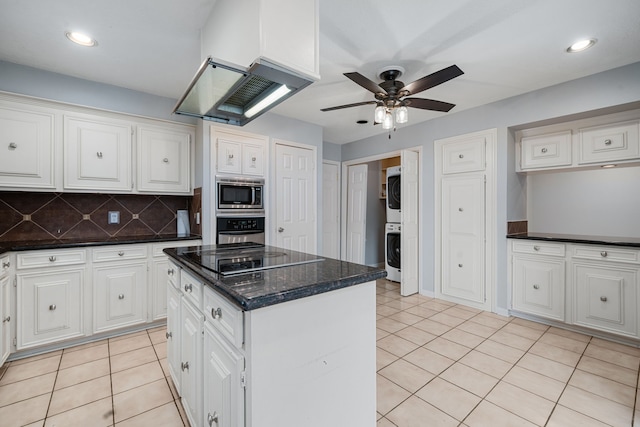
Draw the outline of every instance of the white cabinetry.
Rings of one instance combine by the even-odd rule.
[[[483,135],[473,134],[467,137],[463,136],[459,137],[442,147],[442,174],[450,174],[467,172],[482,171],[485,169],[485,159],[486,137]]]
[[[10,264],[10,255],[0,256],[0,321],[0,367],[5,362],[9,355],[11,350],[11,316],[10,293],[10,280],[9,276]]]
[[[16,187],[40,189],[55,189],[54,169],[55,149],[55,114],[52,110],[3,101],[0,107],[0,187]]]
[[[179,395],[181,394],[181,371],[180,367],[181,361],[181,304],[182,294],[180,291],[180,268],[171,262],[168,262],[169,266],[165,273],[167,292],[167,330],[166,334],[167,342],[167,359],[170,374]]]
[[[520,166],[522,170],[563,166],[571,165],[572,159],[572,139],[571,130],[554,133],[527,137],[522,137],[521,142],[521,149]]]
[[[260,176],[264,176],[266,159],[265,154],[268,143],[268,137],[232,130],[224,129],[212,126],[211,129],[211,139],[215,142],[217,162],[217,172],[224,174]]]
[[[191,193],[190,148],[190,142],[193,138],[193,131],[175,126],[166,126],[162,127],[152,126],[137,126],[137,190],[143,192],[180,193]]]
[[[640,158],[640,150],[639,127],[638,121],[629,122],[612,125],[580,129],[579,132],[579,163],[583,164],[607,162],[613,162],[623,160],[631,160]]]
[[[130,123],[91,115],[69,115],[64,117],[64,188],[75,190],[123,192],[129,192],[133,189],[132,182],[132,127]]]
[[[513,241],[512,246],[512,299],[513,309],[526,313],[561,321],[565,321],[565,304],[564,300],[565,290],[565,249],[564,244],[555,244],[524,241]]]
[[[102,332],[140,323],[146,321],[147,259],[147,247],[143,245],[122,245],[122,246],[102,248],[93,250],[94,312],[94,333]]]
[[[18,314],[17,319],[17,350],[24,349],[84,335],[83,321],[84,317],[84,266],[86,254],[84,250],[57,250],[55,251],[36,251],[17,254],[17,272],[16,277]]]

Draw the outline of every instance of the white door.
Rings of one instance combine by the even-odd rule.
[[[335,163],[323,162],[323,202],[322,206],[323,212],[322,242],[323,248],[322,255],[328,257],[338,259],[340,258],[339,221],[339,199],[340,195],[339,170],[339,164]]]
[[[441,292],[445,295],[480,304],[485,302],[484,240],[485,212],[485,197],[484,174],[467,174],[460,176],[450,176],[442,179],[442,262],[441,267],[442,275]]]
[[[276,181],[275,189],[276,231],[276,246],[288,249],[315,254],[317,250],[316,236],[317,232],[316,219],[316,194],[317,189],[315,175],[315,155],[314,150],[276,143]]]
[[[418,185],[419,169],[419,157],[417,152],[402,150],[401,157],[402,176],[401,183],[401,290],[401,295],[405,296],[417,293],[419,286],[418,274],[419,257],[418,234],[419,236],[418,219],[418,213],[419,191]]]
[[[348,166],[347,199],[347,220],[346,227],[347,233],[345,253],[345,260],[351,262],[364,264],[365,260],[365,246],[367,191],[367,180],[368,166],[365,164]]]

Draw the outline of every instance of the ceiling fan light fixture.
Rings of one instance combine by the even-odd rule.
[[[89,47],[93,47],[97,45],[97,41],[89,36],[80,32],[70,31],[65,32],[65,36],[71,41],[82,46]]]
[[[406,106],[401,106],[395,110],[395,112],[396,118],[395,116],[396,123],[400,124],[407,123],[408,119],[408,110]]]
[[[392,112],[387,111],[385,115],[384,119],[382,122],[382,128],[386,130],[392,129],[394,124],[393,117],[394,116],[390,113]]]
[[[586,39],[580,40],[574,43],[565,50],[569,53],[574,53],[583,51],[593,46],[597,41],[597,39],[593,38],[589,38],[591,39]]]
[[[383,105],[379,105],[375,108],[374,113],[374,122],[377,123],[383,123],[386,113],[386,109]]]

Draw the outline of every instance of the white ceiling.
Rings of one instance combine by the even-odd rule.
[[[407,73],[400,79],[406,83],[453,64],[458,65],[466,74],[415,96],[440,100],[457,104],[448,114],[410,109],[409,125],[552,85],[640,61],[640,0],[446,0],[320,0],[320,72],[322,79],[273,109],[275,113],[320,125],[324,128],[324,140],[340,144],[387,132],[372,124],[373,105],[321,113],[320,108],[371,100],[373,96],[341,74],[356,71],[377,82],[379,69],[388,65],[402,65]],[[73,76],[176,99],[182,94],[200,63],[199,30],[216,0],[113,0],[96,2],[76,0],[0,0],[0,59]],[[89,49],[74,45],[66,40],[64,31],[83,30],[98,39],[98,47]],[[599,42],[591,49],[579,54],[569,54],[564,51],[572,42],[585,37],[595,37]],[[368,125],[355,124],[358,119],[370,120]]]

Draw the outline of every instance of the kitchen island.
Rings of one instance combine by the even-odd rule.
[[[253,427],[288,426],[374,426],[376,421],[375,328],[375,280],[387,276],[384,270],[272,247],[241,248],[236,252],[221,252],[222,245],[168,249],[164,250],[174,264],[168,271],[168,319],[167,328],[169,369],[192,426],[249,426]]]

